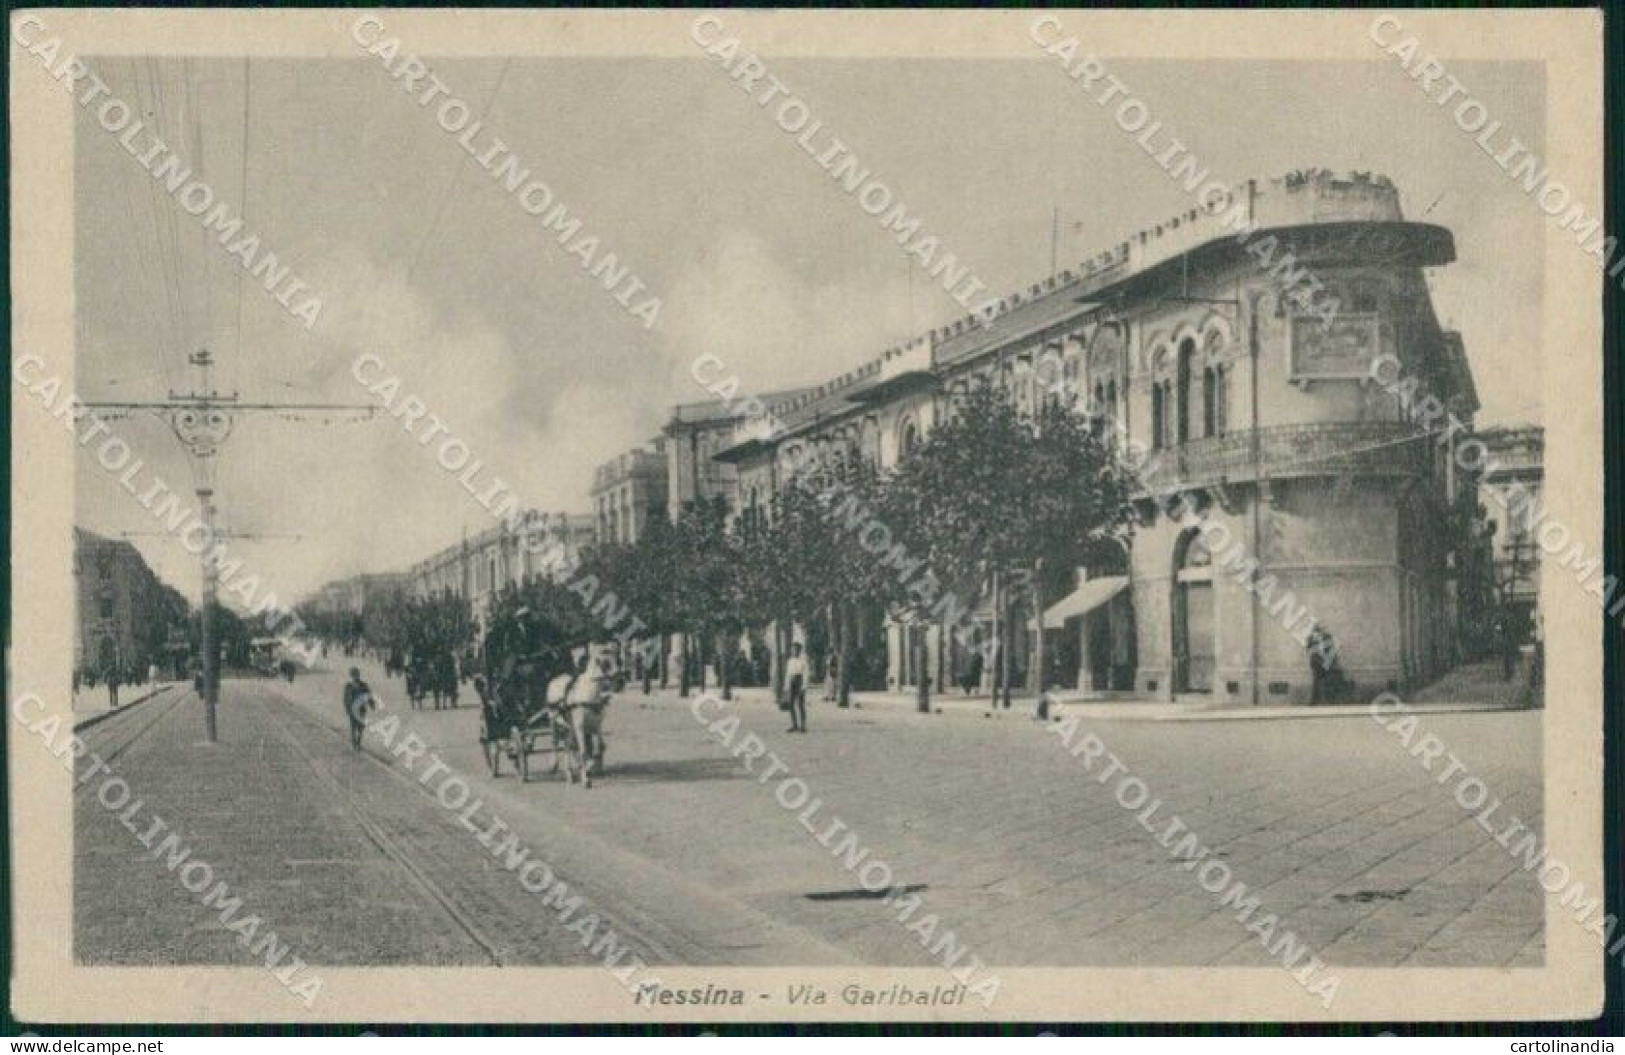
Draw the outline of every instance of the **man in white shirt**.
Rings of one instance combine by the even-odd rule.
[[[789,732],[806,732],[806,697],[807,665],[803,653],[803,646],[798,642],[792,644],[791,653],[786,662],[785,672],[787,684],[788,707],[792,723]]]

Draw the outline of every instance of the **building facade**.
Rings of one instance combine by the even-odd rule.
[[[597,520],[593,514],[553,514],[530,510],[518,517],[518,527],[503,522],[443,549],[414,565],[404,574],[408,595],[420,598],[448,593],[470,601],[475,618],[483,624],[498,593],[506,586],[519,585],[531,577],[552,573],[547,560],[561,553],[578,554],[597,539]]]
[[[695,501],[723,500],[735,510],[740,497],[735,466],[731,460],[716,457],[734,443],[734,434],[746,421],[745,400],[716,400],[675,405],[663,432],[666,439],[668,514],[674,522],[683,509]],[[758,398],[764,404],[772,407],[809,390],[791,389],[766,394]]]
[[[1517,640],[1525,640],[1532,633],[1538,611],[1541,549],[1535,538],[1542,491],[1544,430],[1536,425],[1478,430],[1476,436],[1486,444],[1487,454],[1482,480],[1485,494],[1497,497],[1486,503],[1485,513],[1492,523],[1490,548],[1495,596],[1503,616],[1511,621],[1511,632]]]
[[[367,608],[369,603],[387,594],[400,591],[405,587],[406,577],[403,573],[364,573],[325,584],[316,590],[311,598],[310,605],[314,611],[330,616],[358,616]]]
[[[643,446],[621,454],[596,467],[590,496],[595,518],[595,536],[598,543],[634,544],[643,536],[652,517],[669,516],[667,439],[661,435]]]
[[[115,670],[125,679],[144,674],[154,664],[173,677],[190,652],[189,635],[190,607],[180,593],[159,579],[134,546],[127,541],[111,539],[78,527],[74,528],[74,569],[76,605],[75,670],[103,677]]]
[[[1399,396],[1374,382],[1373,363],[1388,355],[1469,425],[1478,403],[1463,346],[1435,319],[1424,271],[1454,261],[1454,240],[1444,228],[1404,220],[1395,186],[1380,176],[1312,171],[1238,187],[1233,197],[1150,226],[1080,265],[1005,298],[991,319],[965,318],[896,348],[826,384],[774,403],[773,423],[744,423],[717,453],[733,473],[737,509],[761,503],[795,463],[859,457],[885,470],[907,454],[971,385],[992,382],[1028,409],[1059,391],[1098,418],[1142,471],[1137,530],[1119,565],[1080,571],[1076,590],[1042,614],[1018,611],[1011,651],[1019,679],[1034,688],[1040,674],[1026,668],[1035,633],[1051,634],[1066,669],[1048,672],[1046,684],[1164,699],[1188,696],[1250,705],[1308,701],[1313,689],[1306,637],[1316,623],[1336,641],[1341,668],[1356,692],[1408,686],[1434,677],[1455,662],[1460,534],[1477,502],[1453,464],[1454,437],[1419,428]],[[887,687],[904,688],[929,675],[938,687],[959,681],[972,652],[939,629],[888,624],[870,632],[884,643]],[[1306,273],[1324,287],[1312,300],[1301,296]],[[1225,223],[1244,214],[1246,238]],[[1331,318],[1315,305],[1336,303]]]

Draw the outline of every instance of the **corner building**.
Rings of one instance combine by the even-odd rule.
[[[995,318],[960,320],[775,408],[782,429],[744,428],[718,456],[737,466],[741,509],[781,479],[790,457],[859,457],[889,468],[941,417],[957,392],[985,378],[1028,407],[1063,390],[1098,417],[1136,458],[1143,484],[1130,550],[1116,566],[1078,570],[1076,589],[1042,613],[1016,612],[1010,648],[1018,683],[1036,690],[1040,673],[1029,668],[1036,634],[1046,633],[1047,687],[1160,699],[1191,697],[1258,705],[1309,702],[1312,678],[1305,638],[1314,621],[1332,635],[1356,698],[1433,679],[1457,661],[1461,556],[1476,505],[1475,483],[1456,466],[1457,434],[1411,420],[1414,403],[1430,396],[1468,424],[1479,405],[1462,343],[1434,315],[1424,270],[1454,261],[1454,242],[1447,229],[1404,220],[1397,189],[1384,177],[1313,170],[1237,188],[1229,199],[1167,219],[1071,269],[1004,299]],[[940,689],[959,683],[964,651],[938,628],[885,625],[885,687],[903,690],[927,672]],[[1377,378],[1414,380],[1409,399]],[[1198,532],[1188,512],[1198,512],[1209,526]],[[924,635],[926,649],[908,648],[913,634]]]

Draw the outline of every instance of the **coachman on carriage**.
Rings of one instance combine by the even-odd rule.
[[[547,673],[552,665],[546,653],[509,657],[498,665],[486,664],[486,673],[476,677],[474,683],[481,702],[480,742],[492,776],[501,775],[503,757],[507,757],[522,781],[528,781],[531,768],[531,756],[541,750],[552,749],[554,772],[559,769],[562,732],[546,702]]]
[[[480,741],[491,773],[498,776],[505,756],[523,781],[529,778],[532,754],[551,751],[553,772],[564,771],[567,780],[590,788],[594,772],[602,769],[604,751],[603,716],[612,691],[608,660],[583,641],[569,642],[549,621],[535,617],[527,606],[521,605],[493,621],[482,643],[481,674],[474,682],[481,699]]]

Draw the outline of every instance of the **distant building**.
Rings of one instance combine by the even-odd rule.
[[[517,529],[503,522],[441,550],[410,568],[405,574],[409,595],[420,598],[448,593],[469,600],[476,618],[484,622],[496,595],[506,586],[518,585],[532,577],[550,573],[548,559],[561,553],[577,554],[596,540],[596,518],[591,514],[552,514],[531,510],[521,514]]]
[[[668,460],[665,436],[650,440],[645,446],[621,454],[596,467],[591,493],[595,522],[595,538],[600,543],[634,544],[641,538],[651,517],[668,516]]]
[[[686,506],[695,501],[722,499],[736,509],[739,498],[734,465],[728,461],[715,459],[718,453],[732,445],[734,432],[746,419],[748,400],[714,400],[675,405],[664,429],[668,461],[667,478],[668,513],[675,521]],[[811,389],[790,389],[765,394],[759,397],[762,404],[771,406],[800,395]]]
[[[364,573],[325,584],[317,589],[308,603],[315,612],[331,615],[360,615],[373,600],[386,594],[399,591],[404,587],[406,576],[402,573]]]
[[[74,564],[76,611],[75,670],[103,675],[116,669],[125,677],[144,674],[153,663],[172,676],[178,663],[190,653],[189,634],[190,606],[180,593],[160,580],[130,542],[111,539],[78,527],[74,529]]]
[[[1486,516],[1492,521],[1491,550],[1494,590],[1507,618],[1513,620],[1513,632],[1521,639],[1530,632],[1538,606],[1541,552],[1535,537],[1542,492],[1544,429],[1535,425],[1477,430],[1476,437],[1484,443],[1488,452],[1481,481]]]

